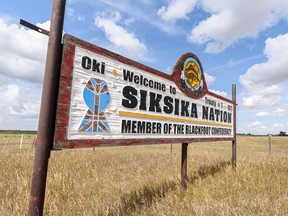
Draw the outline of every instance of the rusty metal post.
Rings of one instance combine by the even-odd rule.
[[[236,100],[236,86],[234,83],[232,86],[232,93],[233,109],[233,133],[234,131],[233,137],[234,135],[232,142],[232,166],[234,170],[236,167],[236,105],[237,107]]]
[[[182,147],[181,162],[181,185],[183,189],[186,189],[187,187],[187,151],[188,143],[182,143]]]
[[[47,53],[45,70],[43,87],[39,120],[35,153],[31,192],[29,200],[29,210],[28,215],[43,215],[43,210],[44,204],[46,183],[48,167],[48,162],[53,142],[57,96],[58,92],[58,83],[61,59],[61,44],[65,10],[66,0],[53,0],[53,5],[51,18],[51,22]]]

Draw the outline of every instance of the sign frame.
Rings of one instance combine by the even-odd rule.
[[[63,53],[61,67],[57,108],[54,140],[53,149],[79,148],[86,147],[106,146],[133,145],[155,144],[176,143],[204,142],[217,141],[231,141],[235,140],[236,134],[236,101],[231,100],[209,91],[208,90],[204,74],[201,63],[197,56],[192,53],[187,53],[181,56],[175,66],[171,75],[169,75],[122,56],[100,47],[66,34],[63,41]],[[196,99],[201,98],[206,95],[211,96],[226,102],[232,105],[232,124],[231,128],[233,135],[230,137],[189,137],[167,138],[158,137],[152,138],[138,138],[108,139],[79,139],[67,140],[67,126],[69,123],[69,113],[71,97],[73,77],[73,71],[74,59],[76,47],[79,47],[89,51],[130,66],[175,83],[179,90],[183,92],[192,99]],[[181,71],[183,67],[183,61],[190,56],[196,59],[202,71],[201,78],[203,81],[203,86],[201,92],[196,94],[185,87],[181,80]]]

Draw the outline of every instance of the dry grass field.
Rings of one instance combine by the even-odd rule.
[[[183,191],[180,186],[180,174],[181,144],[173,144],[172,154],[170,150],[170,144],[123,147],[114,147],[87,149],[53,151],[50,159],[45,202],[44,215],[68,215],[185,215],[288,215],[288,137],[273,137],[272,154],[268,155],[268,137],[260,136],[237,136],[237,168],[235,173],[231,167],[231,142],[203,143],[188,144],[188,173],[189,177],[187,190]],[[8,134],[1,134],[0,142],[0,216],[27,215],[33,164],[34,151],[31,147],[34,136],[27,138],[20,151],[19,144],[21,136],[17,137],[14,145],[10,144],[4,149]]]

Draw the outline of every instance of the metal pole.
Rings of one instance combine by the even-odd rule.
[[[58,89],[58,83],[61,59],[61,45],[65,8],[66,0],[53,0],[53,6],[52,10],[50,31],[48,45],[44,78],[40,113],[37,136],[32,182],[32,186],[29,201],[29,210],[28,215],[43,215],[44,200],[48,167],[48,162],[53,142],[55,120],[56,104]]]
[[[234,83],[232,86],[232,93],[233,109],[233,131],[234,135],[232,136],[234,136],[232,142],[232,166],[234,170],[236,167],[236,104],[237,106],[236,101],[236,86]]]
[[[182,147],[181,162],[181,185],[183,189],[186,189],[187,187],[187,151],[188,143],[182,143]]]

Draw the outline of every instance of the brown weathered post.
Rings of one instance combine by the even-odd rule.
[[[24,134],[22,134],[21,137],[20,143],[20,147],[19,147],[21,151],[22,148],[24,136]]]
[[[236,167],[236,104],[237,106],[236,101],[236,86],[234,83],[232,86],[232,100],[234,104],[233,107],[233,130],[234,132],[233,137],[234,135],[232,142],[232,166],[234,170]]]
[[[63,27],[66,0],[54,0],[52,10],[50,31],[48,45],[44,78],[39,121],[35,154],[31,193],[29,200],[29,210],[28,215],[43,215],[43,211],[45,194],[46,183],[49,157],[53,142],[56,110],[56,104],[58,89],[59,72],[61,59],[61,43]]]
[[[272,153],[272,138],[271,134],[269,134],[268,139],[268,147],[269,155],[273,154]]]
[[[181,185],[183,189],[186,189],[187,187],[187,151],[188,143],[182,143],[182,147],[181,162]]]

